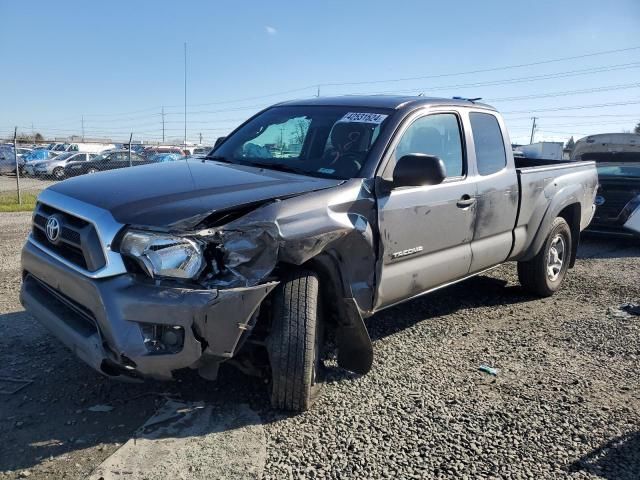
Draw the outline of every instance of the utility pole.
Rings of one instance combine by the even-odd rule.
[[[128,155],[129,167],[132,167],[131,150],[132,150],[131,147],[133,133],[131,131],[128,147]]]
[[[187,139],[187,44],[188,43],[184,42],[184,144],[186,147]]]
[[[165,139],[165,119],[164,106],[162,106],[161,116],[162,118],[162,142],[164,145]]]
[[[85,139],[84,121],[84,117],[82,114],[81,120],[82,138],[83,143]]]
[[[17,149],[17,125],[14,131],[14,137],[13,141],[14,147],[14,157],[16,172],[16,180],[17,192],[18,202],[21,206],[22,203],[20,185],[20,172],[18,160]]]
[[[202,133],[199,133],[199,144],[202,145]]]
[[[532,125],[530,141],[530,145],[531,144],[533,143],[536,126],[536,121],[538,117],[532,117],[533,122]]]
[[[318,85],[317,88],[317,92],[316,97],[319,97],[320,95],[320,85]]]

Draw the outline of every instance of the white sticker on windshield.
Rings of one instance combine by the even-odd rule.
[[[365,123],[380,124],[389,116],[385,114],[371,113],[367,113],[349,112],[342,117],[338,122],[350,122]]]

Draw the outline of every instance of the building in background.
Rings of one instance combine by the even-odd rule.
[[[517,151],[521,153],[525,158],[542,159],[563,161],[563,156],[564,146],[563,142],[537,142],[527,145],[521,145],[517,147]]]

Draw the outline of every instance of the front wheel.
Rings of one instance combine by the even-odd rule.
[[[539,253],[532,259],[528,261],[518,262],[518,275],[521,285],[531,292],[543,297],[549,297],[559,289],[568,269],[571,257],[572,245],[571,229],[564,218],[558,217],[553,222],[549,233]]]
[[[286,276],[274,292],[272,303],[272,327],[266,342],[271,366],[272,378],[271,404],[275,408],[299,412],[307,410],[320,394],[320,360],[322,344],[322,320],[320,316],[320,293],[318,276],[313,272],[301,269]]]
[[[60,167],[58,167],[53,170],[53,175],[56,179],[61,180],[65,177],[64,169]]]

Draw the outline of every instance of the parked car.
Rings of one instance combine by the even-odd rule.
[[[373,349],[364,319],[381,310],[483,272],[506,261],[517,261],[520,283],[533,294],[548,297],[558,290],[575,261],[580,232],[591,222],[598,179],[594,162],[514,161],[504,120],[493,107],[470,101],[416,97],[348,96],[281,103],[257,114],[229,135],[206,159],[194,159],[101,174],[55,184],[41,193],[34,213],[32,232],[22,252],[22,304],[83,360],[103,374],[118,378],[171,378],[176,370],[195,367],[204,378],[215,379],[220,364],[234,357],[245,368],[269,378],[272,406],[297,411],[308,408],[319,393],[325,331],[333,329],[339,366],[364,375],[372,367]],[[276,133],[287,139],[302,131],[298,156],[274,158],[266,144],[272,143]]]
[[[23,158],[29,155],[32,151],[32,149],[31,148],[19,147],[17,149],[18,156],[19,156]]]
[[[0,145],[0,174],[6,175],[15,173],[16,167],[16,160],[14,154],[14,150],[12,146],[6,145]],[[19,164],[23,164],[23,160],[18,158]]]
[[[214,147],[206,146],[200,146],[202,147],[197,147],[193,149],[192,155],[195,156],[206,156],[213,148]]]
[[[622,236],[640,237],[640,135],[629,133],[605,133],[585,137],[578,140],[575,144],[572,154],[572,160],[592,161],[596,162],[599,177],[599,186],[596,202],[597,207],[593,221],[588,230],[593,233]]]
[[[26,173],[27,167],[38,162],[50,160],[57,157],[57,152],[46,150],[35,149],[20,159],[19,164],[21,173]]]
[[[95,156],[95,157],[87,161],[72,162],[65,166],[64,175],[68,177],[80,175],[88,173],[96,173],[96,172],[146,164],[150,162],[139,155],[131,152],[131,165],[129,159],[129,154],[128,150],[111,150]]]
[[[56,152],[75,152],[96,153],[100,153],[106,150],[115,148],[115,144],[97,143],[57,143],[49,149]]]
[[[150,157],[149,161],[153,163],[162,163],[176,161],[180,160],[184,160],[186,157],[180,154],[176,153],[157,153]]]
[[[147,147],[142,151],[141,155],[146,158],[151,158],[153,155],[161,153],[173,153],[185,156],[185,152],[181,149],[177,147],[167,146],[155,146],[153,147]]]
[[[96,154],[79,152],[65,152],[53,158],[54,159],[31,162],[25,166],[25,173],[37,176],[51,176],[56,179],[60,180],[65,178],[65,167],[70,164],[77,162],[85,162],[93,159],[98,155]]]

